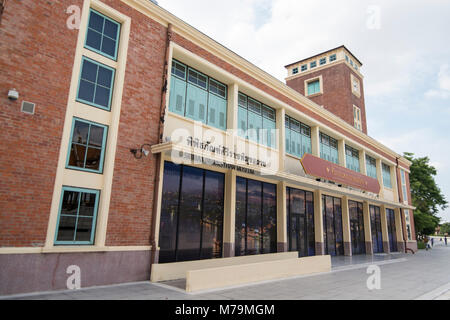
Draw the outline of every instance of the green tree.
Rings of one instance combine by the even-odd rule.
[[[446,233],[450,234],[450,222],[446,222],[448,223],[443,223],[440,228],[441,232],[441,234],[445,234]]]
[[[414,154],[405,152],[404,157],[413,163],[410,168],[410,177],[409,175],[412,203],[416,208],[414,215],[415,229],[418,234],[433,234],[441,219],[437,215],[439,208],[443,210],[447,207],[447,202],[439,187],[437,185],[434,179],[437,173],[436,169],[429,164],[429,157],[414,158]]]

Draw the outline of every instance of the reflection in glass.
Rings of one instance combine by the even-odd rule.
[[[394,210],[390,209],[386,209],[386,214],[388,230],[389,241],[390,249],[391,252],[396,252],[398,251],[397,244],[396,232],[395,219],[395,215]]]
[[[237,177],[236,180],[236,189],[235,254],[237,256],[277,252],[276,210],[276,185],[265,183],[258,181]]]
[[[373,249],[373,253],[382,253],[383,251],[383,244],[381,226],[381,221],[380,208],[375,206],[369,206],[371,222],[372,241]]]
[[[288,241],[289,251],[298,251],[300,256],[309,256],[315,254],[314,220],[314,210],[312,193],[297,189],[291,188],[287,188],[287,208],[288,220],[287,218],[288,226]]]
[[[365,254],[365,236],[364,232],[363,209],[363,204],[358,202],[352,201],[347,202],[349,206],[350,224],[350,228],[352,248],[352,254]]]
[[[331,255],[343,255],[344,253],[343,243],[342,214],[341,200],[330,196],[322,195],[323,207],[323,217],[324,235],[324,239],[325,253]]]
[[[224,195],[224,174],[187,166],[180,166],[169,162],[165,162],[164,173],[159,243],[160,247],[160,263],[192,260],[218,258],[222,256],[223,211],[224,207],[223,199]]]

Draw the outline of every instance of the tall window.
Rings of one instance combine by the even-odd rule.
[[[304,153],[311,153],[311,131],[310,127],[288,116],[285,117],[286,153],[299,157],[303,157]]]
[[[341,199],[328,196],[324,195],[322,196],[323,206],[323,220],[324,240],[325,254],[334,255],[344,255],[343,238],[342,214]]]
[[[401,169],[400,171],[401,173],[402,192],[403,196],[403,201],[407,203],[408,202],[408,198],[406,182],[405,171]]]
[[[307,83],[307,95],[311,95],[322,92],[321,91],[320,88],[320,80],[318,79],[316,80],[314,80]]]
[[[237,177],[236,182],[236,197],[235,238],[235,255],[238,256],[268,253],[273,253],[277,252],[277,239],[276,220],[277,216],[276,193],[276,185],[248,179]]]
[[[115,70],[103,64],[97,62],[86,57],[82,57],[82,67],[80,75],[78,91],[77,97],[77,101],[106,110],[110,111],[111,104]]]
[[[382,166],[382,167],[383,185],[388,188],[392,188],[391,177],[391,173],[390,166],[387,165],[383,163]]]
[[[353,107],[354,117],[354,127],[359,130],[362,130],[361,112],[360,108],[359,108],[355,106]]]
[[[382,235],[381,220],[380,207],[372,206],[372,204],[369,208],[371,225],[372,242],[373,248],[373,253],[382,253],[383,251],[383,242]]]
[[[116,60],[117,58],[120,30],[121,25],[115,21],[92,9],[91,8],[90,12],[85,44],[86,48],[112,59]]]
[[[396,252],[398,251],[397,244],[396,230],[395,219],[395,211],[391,209],[386,209],[387,226],[388,232],[388,236],[390,248],[391,253],[392,252]]]
[[[94,242],[95,229],[100,191],[86,189],[67,187],[63,187],[57,223],[57,227],[55,241],[55,245],[71,245],[75,244],[82,245],[92,245]]]
[[[165,162],[164,171],[159,242],[160,248],[160,262],[164,263],[168,262],[198,260],[203,259],[220,258],[222,253],[223,216],[224,210],[224,174],[192,167],[179,165],[169,162]]]
[[[367,155],[366,156],[366,170],[367,176],[377,179],[377,172],[376,163],[376,159],[373,158]]]
[[[219,129],[226,130],[227,114],[227,86],[218,81],[203,74],[173,59],[172,64],[171,90],[169,101],[169,110],[180,115],[203,123]]]
[[[352,248],[352,254],[365,254],[365,235],[364,228],[363,207],[363,203],[352,201],[348,201],[349,211],[350,224],[350,228]]]
[[[345,146],[346,160],[346,167],[351,170],[358,172],[360,172],[359,155],[359,151],[347,145]]]
[[[289,251],[298,251],[300,256],[311,256],[315,255],[314,217],[314,212],[313,193],[311,192],[301,190],[288,187],[286,191],[287,218],[287,227],[288,245]]]
[[[276,148],[276,113],[274,109],[261,103],[254,99],[242,93],[239,93],[238,102],[239,105],[238,110],[238,123],[239,135],[244,138],[267,146],[272,148]]]
[[[320,134],[320,157],[325,160],[338,164],[339,163],[338,148],[338,144],[337,140],[325,134],[321,133]]]
[[[102,173],[103,169],[104,156],[106,143],[107,131],[107,126],[80,119],[74,118],[73,120],[71,138],[70,152],[67,161],[67,168]]]

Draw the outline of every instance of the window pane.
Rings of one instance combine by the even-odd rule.
[[[236,181],[236,204],[235,227],[235,256],[242,256],[246,254],[246,212],[247,204],[246,200],[247,198],[246,179],[237,176]]]
[[[72,144],[70,156],[68,165],[74,167],[84,168],[84,165],[86,153],[86,147],[81,145],[73,144]]]
[[[101,153],[101,149],[89,147],[87,150],[86,160],[84,168],[94,170],[99,170],[100,168]]]
[[[111,88],[112,79],[113,75],[113,71],[112,70],[101,67],[99,67],[98,74],[97,84],[107,88]]]
[[[175,164],[170,162],[165,162],[164,167],[162,198],[160,224],[159,242],[160,250],[160,262],[172,262],[176,261],[176,246],[177,224],[178,215],[177,213],[179,201],[180,176],[181,166]]]
[[[104,134],[105,129],[102,127],[94,125],[91,125],[90,131],[89,142],[89,146],[102,147]]]
[[[57,237],[57,241],[74,241],[75,233],[76,217],[66,216],[62,216],[61,214],[59,221],[58,233]]]
[[[93,220],[92,218],[79,217],[77,221],[77,225],[76,236],[75,241],[91,241],[91,237],[93,225],[92,226]]]
[[[87,60],[83,60],[82,73],[81,78],[85,80],[87,80],[94,83],[96,82],[97,75],[97,71],[98,67],[97,65]]]
[[[178,236],[178,253],[177,260],[184,261],[195,260],[199,258],[200,248],[201,222],[202,201],[203,187],[203,170],[196,168],[184,166],[183,171],[181,191],[181,199],[179,211]]]
[[[99,33],[91,29],[88,29],[86,41],[86,45],[87,45],[97,50],[100,50],[102,36],[101,33]]]
[[[203,217],[202,234],[202,247],[201,258],[211,259],[212,258],[220,258],[222,254],[222,243],[223,221],[223,209],[224,205],[223,201],[224,197],[224,174],[210,171],[205,171],[205,188]]]
[[[261,214],[262,206],[262,197],[262,183],[257,181],[252,180],[248,180],[248,191],[247,214],[247,254],[258,254],[262,253],[261,243],[262,237],[261,223],[262,213]]]
[[[117,39],[118,27],[117,23],[113,23],[113,22],[106,19],[105,21],[104,30],[104,35],[108,36],[110,38],[115,40]]]
[[[65,191],[64,190],[63,197],[61,208],[61,215],[77,215],[78,210],[79,196],[79,192]]]
[[[102,32],[103,30],[104,18],[91,10],[90,15],[89,23],[89,27],[99,32]]]
[[[73,132],[72,142],[80,144],[87,144],[90,125],[88,123],[80,121],[75,121]]]
[[[78,98],[83,100],[85,101],[92,102],[94,99],[95,85],[89,82],[87,82],[83,80],[81,80],[80,83],[80,87],[78,93]]]
[[[263,219],[262,223],[263,227],[263,252],[266,253],[277,252],[277,234],[276,225],[277,217],[276,194],[276,185],[272,184],[264,183],[263,186]]]
[[[110,93],[110,89],[102,88],[104,87],[97,86],[96,88],[94,104],[95,102],[96,104],[104,107],[108,107],[109,105]]]

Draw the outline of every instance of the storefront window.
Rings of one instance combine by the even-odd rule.
[[[287,197],[286,201],[288,218],[287,223],[288,247],[289,251],[298,251],[300,256],[311,256],[315,255],[314,215],[313,193],[311,192],[301,190],[292,188],[288,188],[286,193]]]
[[[162,201],[159,244],[160,248],[160,255],[159,259],[161,263],[180,261],[186,261],[203,259],[220,258],[222,254],[223,215],[224,209],[224,174],[187,166],[176,165],[170,162],[165,162]]]
[[[380,208],[375,206],[371,206],[369,207],[370,213],[371,225],[372,241],[373,249],[373,253],[383,253],[383,241],[382,236],[381,221]]]
[[[388,230],[390,249],[391,252],[396,252],[398,251],[397,246],[396,229],[395,222],[395,214],[394,210],[390,209],[386,209],[386,213]]]
[[[238,256],[268,253],[273,253],[277,252],[277,242],[276,219],[277,212],[276,201],[276,185],[248,179],[237,177],[236,186],[236,214],[235,221],[236,225],[235,236],[235,255]]]
[[[342,217],[342,213],[341,200],[330,196],[322,195],[323,207],[323,216],[324,238],[325,254],[334,255],[344,255],[343,238]]]
[[[353,201],[349,201],[348,204],[349,208],[350,222],[350,227],[352,247],[352,254],[362,254],[366,253],[365,248],[364,220],[363,217],[363,204],[358,202]]]

